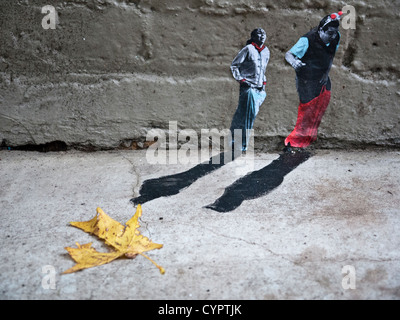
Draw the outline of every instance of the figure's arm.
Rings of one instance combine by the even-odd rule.
[[[300,68],[306,65],[306,64],[301,61],[300,59],[304,56],[308,49],[309,43],[308,44],[308,39],[305,37],[301,37],[293,47],[285,54],[285,58],[288,63],[297,71]]]
[[[238,54],[234,59],[230,67],[232,74],[235,80],[236,80],[239,82],[244,82],[247,80],[241,75],[240,70],[240,66],[244,61],[247,55],[248,51],[247,47],[244,47]]]
[[[326,85],[328,81],[330,69],[331,69],[333,63],[333,59],[332,59],[326,73],[325,73],[320,81],[320,83],[322,83]],[[338,42],[336,46],[335,51],[336,52],[339,46],[341,35],[339,31],[338,32],[338,38],[339,36]]]
[[[332,59],[329,66],[327,70],[322,77],[320,81],[320,83],[326,85],[328,81],[330,69],[331,69],[333,63],[333,59]]]
[[[263,87],[262,85],[263,90],[265,90],[267,79],[265,74],[264,72],[263,81]],[[268,54],[266,60],[266,68],[270,59],[270,52],[268,48],[263,49],[266,50],[268,50]]]
[[[290,52],[289,50],[285,55],[285,58],[286,60],[296,71],[307,64],[304,63]]]
[[[336,48],[336,50],[335,53],[339,47],[340,42],[341,38],[341,35],[339,31],[338,32],[338,42]]]
[[[267,82],[265,74],[263,78],[263,83],[262,90],[265,90],[266,84],[266,80]]]

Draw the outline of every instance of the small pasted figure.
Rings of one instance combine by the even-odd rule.
[[[264,44],[266,37],[266,32],[260,28],[256,28],[251,33],[251,39],[248,40],[245,47],[240,51],[233,61],[230,68],[232,72],[234,79],[240,82],[240,90],[238,107],[233,117],[230,130],[232,134],[232,139],[234,144],[234,130],[240,129],[242,134],[241,148],[242,152],[247,150],[249,138],[249,132],[253,127],[256,116],[262,103],[264,102],[266,95],[265,89],[266,81],[265,71],[270,57],[270,51]]]
[[[294,129],[285,140],[285,149],[289,151],[293,151],[291,147],[304,148],[308,146],[317,139],[317,133],[319,125],[329,103],[331,95],[331,82],[329,77],[329,73],[340,41],[339,22],[342,12],[338,12],[324,17],[317,26],[303,36],[298,41],[285,55],[286,61],[296,70],[296,85],[300,101],[298,108],[298,112],[297,121]]]

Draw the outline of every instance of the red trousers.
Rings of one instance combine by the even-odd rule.
[[[297,147],[304,148],[308,146],[317,139],[317,134],[320,123],[329,103],[331,95],[330,91],[326,90],[325,85],[321,91],[320,95],[316,97],[310,101],[306,103],[300,103],[298,109],[298,115],[296,124],[294,130],[290,134],[285,140],[285,145],[288,145],[289,142],[292,147]]]

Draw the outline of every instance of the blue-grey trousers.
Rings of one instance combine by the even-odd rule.
[[[253,127],[255,119],[259,111],[260,106],[264,101],[266,97],[266,92],[257,88],[252,88],[245,84],[240,84],[240,90],[239,101],[237,109],[233,117],[231,125],[230,130],[232,134],[232,139],[233,145],[235,142],[235,130],[239,129],[241,130],[242,138],[241,144],[242,146],[242,151],[246,151],[247,149],[250,136],[247,130],[251,130]],[[235,148],[239,146],[235,146]]]

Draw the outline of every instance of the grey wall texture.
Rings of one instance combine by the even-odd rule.
[[[76,0],[52,1],[32,0],[0,0],[0,142],[5,146],[16,146],[62,141],[71,146],[102,148],[130,147],[144,141],[149,130],[156,128],[168,130],[169,121],[177,121],[179,129],[192,129],[199,133],[201,129],[228,129],[238,101],[238,83],[232,78],[229,67],[232,60],[245,43],[254,27],[263,27],[267,33],[266,43],[272,54],[267,70],[267,96],[254,125],[256,148],[272,149],[279,148],[296,123],[298,101],[294,70],[284,61],[284,54],[300,37],[317,24],[323,16],[340,10],[346,5],[352,5],[356,10],[356,29],[341,29],[342,38],[331,73],[332,85],[332,99],[320,126],[318,141],[314,144],[321,147],[339,147],[373,145],[392,147],[400,146],[399,78],[400,70],[399,58],[400,40],[399,33],[400,1],[364,1],[290,0],[276,1],[230,0]],[[41,10],[44,5],[54,5],[58,15],[58,22],[55,29],[45,29],[41,26],[44,15]]]

